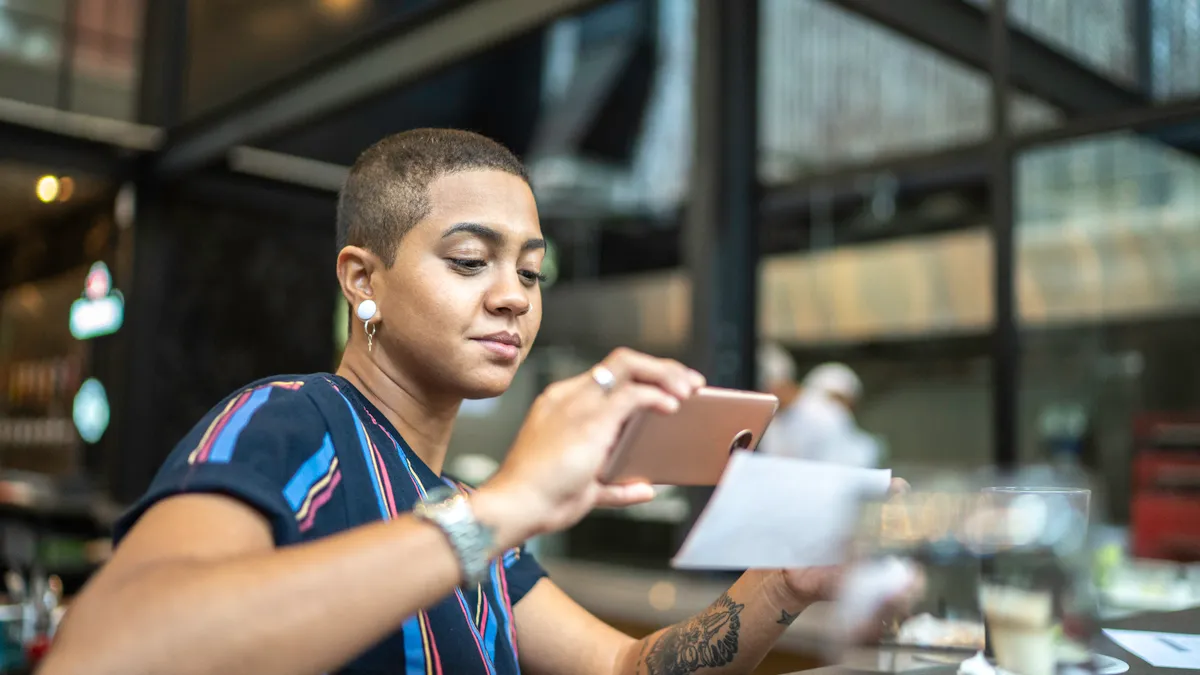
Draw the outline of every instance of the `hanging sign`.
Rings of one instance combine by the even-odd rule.
[[[122,293],[112,287],[112,277],[105,262],[95,262],[87,275],[83,296],[72,303],[70,311],[70,332],[76,339],[85,340],[114,333],[122,326],[124,315],[124,303]]]

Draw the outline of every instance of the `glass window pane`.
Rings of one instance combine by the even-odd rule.
[[[139,39],[142,20],[142,0],[78,0],[71,17],[64,16],[65,3],[60,1],[35,2],[0,0],[0,57],[4,70],[0,83],[0,95],[31,103],[121,119],[132,119],[134,115],[134,98],[140,54]],[[69,61],[69,83],[63,88],[63,58]],[[75,23],[72,43],[63,44],[70,23]]]
[[[60,23],[65,21],[67,0],[0,0],[0,13],[30,16]]]
[[[1200,94],[1200,4],[1191,0],[1151,0],[1151,52],[1153,68],[1153,89],[1157,97],[1167,99],[1188,97]]]
[[[1009,19],[1011,23],[1091,68],[1118,81],[1133,84],[1137,77],[1135,44],[1132,30],[1134,23],[1134,3],[1141,0],[1025,0],[1009,0]],[[985,8],[990,5],[990,0],[962,0]]]
[[[70,108],[75,111],[107,117],[131,120],[136,116],[135,106],[136,90],[140,68],[140,37],[142,18],[142,0],[79,0],[76,10],[76,28],[72,59],[72,75]]]
[[[1044,460],[1057,454],[1073,458],[1104,478],[1113,518],[1126,517],[1130,498],[1128,481],[1135,426],[1142,415],[1200,408],[1200,362],[1194,344],[1200,321],[1200,159],[1193,155],[1131,133],[1116,133],[1028,151],[1018,161],[1017,284],[1019,314],[1024,337],[1021,393],[1020,454],[1024,461]]]
[[[40,105],[54,105],[58,97],[59,66],[61,57],[62,23],[57,19],[0,6],[0,61],[4,68],[4,76],[0,78],[0,96]]]
[[[765,0],[762,9],[760,177],[768,184],[776,184],[839,167],[982,141],[990,130],[991,84],[986,74],[962,66],[934,50],[821,0]],[[1023,129],[1054,124],[1057,114],[1051,107],[1020,95],[1013,105],[1015,123]]]
[[[883,451],[879,465],[901,470],[911,466],[973,468],[991,463],[991,399],[989,342],[986,336],[991,327],[990,280],[991,235],[983,228],[839,248],[818,253],[782,255],[765,261],[762,268],[761,334],[788,346],[797,358],[800,376],[825,361],[849,364],[863,381],[863,397],[854,411],[860,428],[876,437]]]
[[[673,213],[685,199],[690,175],[693,141],[693,89],[695,50],[695,0],[643,0],[655,4],[657,15],[653,81],[629,165],[623,167],[611,162],[599,162],[547,143],[538,144],[529,160],[530,172],[544,212],[590,213],[605,216],[626,214],[657,215]],[[612,40],[586,39],[585,35],[614,35],[613,23],[624,18],[627,33],[636,29],[638,16],[626,1],[557,21],[546,32],[546,58],[543,74],[541,119],[544,127],[552,127],[557,118],[575,116],[579,102],[571,98],[582,95],[576,84],[599,81],[593,68],[604,65],[605,50],[611,47]]]

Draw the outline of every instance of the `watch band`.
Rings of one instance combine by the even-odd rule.
[[[464,579],[464,586],[474,586],[487,580],[494,547],[494,535],[491,529],[477,520],[466,497],[455,489],[443,486],[428,491],[426,498],[415,505],[413,511],[414,516],[437,526],[444,534],[456,554]]]

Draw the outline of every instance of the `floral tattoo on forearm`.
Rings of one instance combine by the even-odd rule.
[[[651,643],[643,647],[643,653],[638,665],[644,664],[647,675],[686,675],[704,668],[719,668],[730,664],[737,655],[739,645],[740,615],[745,605],[736,603],[726,592],[702,613],[686,621],[669,628]]]

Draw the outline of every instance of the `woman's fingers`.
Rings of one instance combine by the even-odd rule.
[[[648,410],[664,414],[671,414],[679,410],[680,399],[656,386],[647,384],[629,383],[619,387],[603,402],[600,414],[612,421],[622,423],[637,411]]]
[[[679,401],[687,398],[706,383],[702,375],[675,361],[653,357],[629,349],[619,348],[594,368],[572,380],[571,384],[563,383],[568,387],[560,390],[560,394],[584,404],[583,412],[586,417],[595,414],[603,416],[614,415],[621,421],[640,409],[650,409],[667,415],[678,410]]]
[[[607,485],[601,486],[596,505],[600,507],[624,507],[651,501],[655,496],[656,492],[652,485],[645,483],[634,483],[621,485]]]
[[[656,385],[680,398],[686,398],[705,383],[702,375],[678,362],[670,359],[662,359],[624,348],[619,348],[611,353],[601,364],[613,373],[618,383],[631,382]]]

